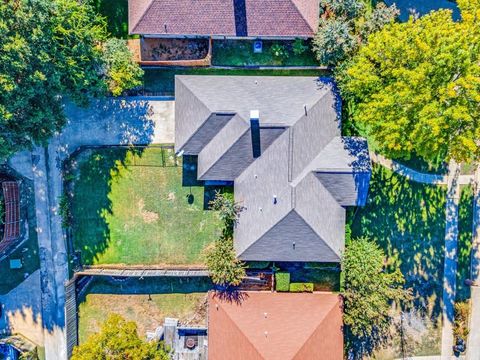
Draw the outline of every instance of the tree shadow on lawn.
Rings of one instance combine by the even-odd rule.
[[[352,211],[350,220],[352,229],[352,237],[366,236],[375,240],[384,250],[388,258],[388,264],[398,263],[405,278],[407,288],[412,288],[415,308],[434,321],[440,317],[441,309],[443,274],[445,223],[445,206],[446,188],[442,187],[411,182],[379,166],[374,166],[373,169],[368,198],[366,206]]]
[[[205,201],[208,201],[203,184],[193,183],[187,186],[181,161],[175,157],[172,147],[164,145],[160,146],[152,145],[148,147],[125,147],[87,148],[75,155],[71,160],[73,172],[65,174],[71,184],[66,186],[71,197],[72,222],[73,238],[71,248],[81,254],[81,263],[88,265],[97,263],[120,264],[198,264],[201,259],[201,252],[208,242],[214,239],[217,228],[215,215],[206,213]],[[181,170],[184,184],[180,182]]]
[[[105,220],[106,214],[113,214],[112,207],[112,202],[108,195],[111,191],[112,178],[120,175],[120,169],[128,170],[126,162],[127,154],[131,151],[139,155],[144,148],[111,147],[99,149],[81,149],[78,153],[74,153],[68,161],[65,176],[70,199],[71,211],[73,215],[71,220],[74,238],[71,245],[71,251],[80,252],[82,264],[93,264],[100,254],[104,253],[108,247],[108,242],[110,238],[110,229]]]
[[[462,188],[459,205],[459,219],[458,224],[459,228],[458,241],[458,259],[456,285],[456,301],[462,301],[470,298],[470,287],[465,284],[465,280],[470,278],[471,255],[473,230],[473,203],[474,199],[472,186],[469,185]]]
[[[184,294],[206,292],[213,289],[214,286],[209,277],[147,277],[143,278],[129,277],[123,277],[97,276],[90,284],[84,296],[79,300],[79,303],[85,300],[86,294],[106,294],[129,295],[167,294],[178,293]]]

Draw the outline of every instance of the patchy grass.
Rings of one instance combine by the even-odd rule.
[[[212,286],[207,278],[192,279],[172,278],[148,278],[144,280],[133,279],[114,280],[110,278],[101,278],[94,281],[89,288],[86,296],[79,300],[79,340],[81,344],[92,334],[99,331],[101,325],[111,313],[117,313],[127,319],[137,323],[139,335],[143,337],[147,331],[152,331],[163,324],[164,317],[172,317],[177,318],[183,323],[191,325],[206,325],[206,291]]]
[[[459,220],[458,224],[459,228],[458,243],[458,257],[456,282],[457,286],[456,301],[463,301],[470,298],[470,287],[465,285],[465,280],[470,278],[471,253],[473,224],[473,187],[469,185],[462,187],[459,205]]]
[[[412,182],[374,164],[367,205],[363,207],[354,209],[349,214],[353,239],[362,236],[367,236],[375,240],[384,249],[390,264],[397,263],[406,279],[406,287],[411,288],[414,296],[413,308],[409,312],[410,319],[405,319],[392,335],[393,353],[400,355],[400,344],[408,356],[438,354],[440,350],[439,336],[441,323],[441,309],[444,251],[446,187],[434,186]],[[409,345],[402,344],[409,334],[414,334]],[[435,339],[434,344],[430,343],[425,347],[425,339]]]
[[[190,186],[183,186],[181,158],[178,166],[174,166],[175,161],[173,149],[163,150],[158,147],[128,149],[116,147],[116,148],[89,149],[80,154],[72,161],[76,167],[72,194],[73,240],[74,250],[81,250],[83,264],[155,264],[159,265],[202,264],[202,250],[218,237],[221,227],[221,223],[215,212],[207,210],[204,189],[201,183]],[[167,166],[163,166],[164,160]]]
[[[263,53],[254,53],[253,48],[254,40],[214,40],[213,44],[212,61],[213,65],[226,66],[317,66],[319,65],[311,49],[310,43],[305,41],[304,44],[306,47],[305,51],[301,54],[296,55],[292,50],[293,41],[275,41],[263,40]],[[286,56],[274,56],[272,50],[272,46],[282,46],[285,51]]]
[[[114,37],[124,39],[128,38],[128,0],[93,0],[92,4],[98,13],[106,18],[108,32]]]
[[[146,68],[144,78],[144,90],[147,94],[152,93],[159,95],[171,96],[174,95],[175,85],[174,79],[175,75],[219,75],[242,76],[326,76],[330,74],[328,71],[312,70],[269,70],[247,69],[234,69],[196,68],[180,68],[168,69],[160,68],[156,69],[152,68]]]

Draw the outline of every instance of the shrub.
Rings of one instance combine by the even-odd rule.
[[[270,50],[273,56],[279,58],[288,58],[288,52],[285,47],[284,45],[281,45],[277,43],[271,46]]]
[[[62,218],[62,223],[61,223],[63,228],[68,228],[70,224],[71,214],[69,202],[69,200],[66,194],[63,194],[59,199],[59,211],[60,215]]]
[[[298,38],[293,42],[292,49],[294,54],[296,55],[300,55],[304,53],[304,52],[308,50],[308,46],[305,44],[303,39]]]
[[[313,292],[314,288],[314,284],[312,283],[291,283],[289,289],[290,292]]]
[[[468,301],[459,302],[455,303],[455,311],[454,328],[453,330],[455,338],[460,338],[466,341],[469,333],[469,326],[468,326],[470,311],[470,305]]]
[[[276,272],[275,275],[276,291],[284,292],[288,292],[289,291],[290,281],[290,273],[286,272]]]

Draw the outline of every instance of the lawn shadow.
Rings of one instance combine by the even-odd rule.
[[[376,241],[384,250],[388,258],[388,264],[398,263],[406,281],[405,287],[412,288],[414,298],[414,307],[421,311],[423,315],[432,319],[439,319],[441,312],[445,225],[445,208],[446,188],[412,182],[379,166],[373,166],[369,193],[366,206],[350,211],[352,232],[352,237],[366,236]]]
[[[72,154],[65,164],[64,176],[65,182],[65,188],[69,198],[71,235],[69,241],[69,253],[79,265],[91,265],[98,259],[99,255],[104,253],[108,247],[108,243],[110,239],[110,229],[106,221],[106,216],[112,213],[112,202],[109,197],[113,178],[121,176],[120,169],[128,171],[127,164],[127,156],[139,156],[145,148],[141,147],[136,148],[128,147],[109,147],[108,149],[102,148],[83,148]],[[82,213],[82,216],[74,216]]]
[[[474,199],[472,186],[469,185],[462,188],[460,197],[458,214],[459,218],[458,223],[459,232],[458,237],[458,256],[456,286],[456,301],[463,301],[470,298],[470,286],[465,285],[465,280],[470,279],[472,241],[473,221],[473,203]]]
[[[79,299],[79,303],[85,300],[86,294],[106,294],[129,295],[169,294],[174,293],[178,293],[187,294],[192,293],[207,292],[213,288],[213,284],[209,277],[147,277],[143,278],[133,277],[124,277],[96,276],[89,285],[81,299]]]

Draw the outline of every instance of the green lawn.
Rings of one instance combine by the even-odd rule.
[[[472,186],[469,185],[462,188],[459,206],[459,220],[458,224],[459,228],[458,247],[458,253],[457,276],[456,280],[457,288],[456,298],[459,302],[470,298],[470,288],[464,284],[465,279],[470,279],[470,268],[473,222],[473,191]]]
[[[97,278],[90,286],[86,295],[79,302],[79,340],[82,344],[90,335],[98,331],[101,325],[111,313],[117,313],[128,319],[137,323],[139,335],[143,337],[147,330],[151,331],[163,324],[164,317],[174,317],[193,325],[206,325],[206,309],[205,305],[206,293],[211,287],[210,281],[206,278],[187,279],[177,278],[148,278],[141,280],[133,278],[115,282],[114,280],[106,278]]]
[[[386,252],[389,263],[398,263],[406,280],[406,286],[412,289],[414,297],[414,305],[410,312],[412,323],[411,329],[415,327],[415,323],[421,323],[424,330],[407,339],[413,332],[405,331],[402,337],[398,331],[393,333],[394,354],[399,355],[401,341],[409,341],[408,355],[426,355],[439,353],[439,338],[440,334],[445,225],[445,211],[446,189],[442,186],[432,186],[411,182],[375,164],[373,170],[368,199],[366,206],[354,209],[349,213],[353,238],[365,235],[375,240]],[[410,327],[405,319],[404,326]]]
[[[331,73],[327,71],[315,70],[269,70],[247,69],[234,69],[196,68],[173,68],[169,69],[161,68],[145,68],[144,83],[144,88],[147,93],[153,93],[157,95],[163,95],[170,96],[174,95],[175,82],[174,79],[175,75],[219,75],[242,76],[327,76]]]
[[[74,249],[81,251],[83,264],[166,264],[170,265],[191,264],[202,264],[202,250],[219,235],[221,224],[215,212],[206,210],[211,192],[205,193],[204,187],[194,181],[192,186],[182,186],[189,179],[182,179],[182,164],[179,158],[179,166],[175,167],[173,149],[163,150],[157,146],[132,150],[125,148],[107,148],[84,151],[73,161],[77,163],[71,201],[73,240]],[[168,166],[162,166],[164,159]]]
[[[213,65],[226,66],[317,66],[319,65],[312,51],[309,43],[305,42],[304,45],[309,47],[302,54],[296,55],[292,50],[292,41],[273,41],[263,40],[263,53],[254,53],[253,48],[254,40],[214,40],[213,44],[212,61]],[[272,46],[280,46],[284,46],[286,56],[274,56],[272,52]]]
[[[95,9],[98,13],[106,18],[108,32],[110,33],[112,37],[127,39],[128,35],[128,0],[93,0],[92,3]]]

